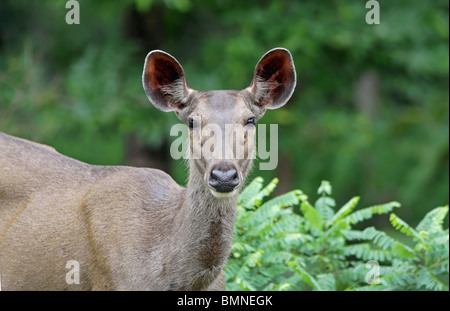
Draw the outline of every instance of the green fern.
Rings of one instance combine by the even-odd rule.
[[[336,203],[332,196],[332,185],[324,180],[318,190],[319,197],[313,205],[308,201],[308,197],[299,190],[295,190],[268,200],[278,181],[274,179],[264,187],[262,178],[258,177],[245,188],[238,199],[235,233],[231,254],[225,272],[228,290],[428,290],[448,290],[449,260],[449,231],[443,229],[443,223],[448,211],[448,206],[440,207],[430,211],[414,229],[392,212],[401,205],[396,201],[360,209],[356,209],[360,197],[354,197],[335,211]],[[390,214],[389,218],[394,229],[405,237],[400,240],[372,226],[357,231],[353,226],[369,219],[374,215]],[[379,274],[373,275],[368,279],[378,281],[367,284],[368,273],[375,267]]]
[[[401,207],[400,203],[396,202],[389,202],[389,203],[373,206],[356,211],[344,218],[345,221],[349,224],[354,225],[365,220],[366,220],[370,219],[373,215],[379,214],[377,215],[385,214],[390,212],[395,208]]]
[[[352,212],[352,211],[356,206],[358,203],[360,198],[358,197],[354,197],[348,202],[340,209],[338,211],[329,222],[327,225],[329,226],[334,224],[336,223]]]
[[[422,238],[417,231],[410,226],[396,215],[395,214],[391,214],[389,219],[396,230],[397,230],[422,242]]]
[[[428,213],[427,214],[424,218],[418,225],[415,229],[420,232],[422,231],[426,231],[432,233],[439,232],[443,231],[442,225],[445,218],[448,213],[449,209],[448,205],[443,207],[439,207],[434,209]]]

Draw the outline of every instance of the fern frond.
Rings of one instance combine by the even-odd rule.
[[[320,290],[322,289],[320,285],[316,279],[311,275],[296,261],[292,261],[288,263],[289,268],[290,267],[299,274],[302,279],[305,283],[307,283],[312,286],[312,288],[316,290]]]
[[[447,255],[447,258],[445,258],[441,261],[436,263],[433,268],[434,272],[438,274],[449,274],[449,259]],[[448,253],[446,254],[448,255]]]
[[[391,249],[395,246],[398,242],[384,232],[377,230],[373,227],[368,227],[362,231],[354,230],[348,230],[343,232],[344,236],[350,241],[355,240],[368,240],[373,241],[373,243],[379,246],[384,250]]]
[[[329,181],[323,180],[317,191],[319,195],[323,195],[326,196],[326,195],[330,196],[332,193],[332,187]]]
[[[273,219],[280,216],[283,211],[284,208],[293,206],[297,206],[299,203],[299,195],[301,195],[301,190],[295,190],[279,196],[275,198],[264,203],[261,207],[257,208],[255,212],[252,215],[247,221],[250,226],[257,226],[267,222],[268,226],[273,224]],[[292,211],[284,210],[284,214],[292,214]]]
[[[266,252],[263,254],[263,258],[264,262],[271,264],[286,264],[292,260],[294,256],[291,252],[287,251],[274,251],[272,252]]]
[[[318,199],[317,199],[314,205],[314,206],[321,216],[324,221],[326,222],[330,221],[333,217],[335,213],[333,209],[334,208],[336,204],[333,198],[323,196]]]
[[[323,226],[323,222],[322,218],[319,213],[310,203],[305,201],[301,204],[300,208],[304,215],[305,220],[311,225],[311,227],[315,228],[321,231],[322,231]]]
[[[275,178],[266,186],[254,197],[253,201],[255,201],[261,203],[264,197],[268,196],[273,192],[277,185],[279,181],[278,178]]]
[[[340,220],[333,224],[333,226],[328,229],[325,233],[326,236],[328,237],[337,236],[341,236],[343,232],[348,230],[350,229],[350,225],[345,221],[344,220]]]
[[[423,287],[426,289],[436,291],[448,291],[449,289],[450,288],[441,281],[431,272],[427,269],[424,268],[419,270],[417,277],[417,282],[418,288]]]
[[[415,229],[414,229],[396,215],[393,213],[391,213],[389,219],[394,228],[399,231],[420,241],[423,243],[423,239]]]
[[[408,246],[400,242],[396,241],[396,242],[392,248],[392,253],[398,257],[408,259],[413,259],[415,255],[414,251]]]
[[[274,207],[281,208],[293,206],[295,206],[299,204],[299,198],[302,194],[302,191],[298,190],[295,190],[288,192],[268,201],[263,204],[261,208],[264,209],[269,209]]]
[[[264,181],[262,177],[256,177],[249,185],[245,187],[243,191],[240,194],[238,200],[238,204],[243,206],[247,206],[251,205],[249,203],[254,200],[254,199],[262,189]]]
[[[236,252],[241,253],[245,253],[254,252],[255,250],[253,247],[246,243],[234,242],[232,245],[231,252],[234,253]]]
[[[267,276],[263,274],[257,274],[253,276],[252,277],[252,285],[256,287],[258,290],[264,287],[270,281],[270,277]]]
[[[443,230],[442,225],[445,218],[448,212],[449,208],[448,206],[443,206],[445,207],[438,207],[428,212],[421,222],[420,222],[416,228],[417,231],[438,232],[444,231]]]
[[[263,250],[259,250],[249,255],[245,263],[247,265],[250,267],[255,267],[256,265],[260,265],[260,259],[262,255],[264,252]]]
[[[307,196],[300,191],[292,191],[266,201],[267,196],[272,193],[278,180],[274,179],[264,188],[262,178],[256,178],[242,193],[238,200],[235,233],[230,256],[225,272],[228,289],[237,290],[448,290],[449,258],[449,230],[441,228],[448,213],[448,206],[439,207],[429,212],[414,229],[392,212],[401,204],[394,202],[373,206],[354,211],[360,197],[354,197],[335,212],[335,201],[331,196],[331,185],[324,181],[318,191],[320,196],[313,206],[307,200]],[[413,246],[408,245],[373,227],[354,230],[352,226],[377,214],[390,213],[389,218],[394,228],[412,238]],[[300,206],[300,215],[293,211],[294,206]],[[373,260],[379,263],[366,265]],[[375,278],[381,282],[372,282]]]
[[[382,262],[387,261],[392,259],[392,252],[384,250],[379,250],[371,249],[370,244],[366,243],[361,244],[350,245],[344,247],[344,254],[350,256],[352,255],[358,258],[366,261],[373,260]]]
[[[336,281],[335,277],[331,274],[321,274],[317,276],[317,278],[318,282],[322,291],[335,291],[336,289]]]
[[[302,239],[303,234],[299,233],[301,226],[301,221],[300,216],[293,214],[282,218],[274,223],[266,232],[266,236],[275,236],[283,234],[288,238],[292,240],[295,238]]]
[[[282,291],[289,290],[301,290],[305,289],[305,284],[302,276],[298,274],[294,274],[286,279],[278,288],[278,290]]]
[[[354,208],[355,208],[359,201],[360,197],[356,196],[357,197],[354,197],[338,210],[334,216],[329,222],[327,225],[329,226],[334,224],[336,223],[352,212]]]
[[[235,281],[239,286],[240,290],[249,291],[256,291],[257,289],[258,288],[254,287],[252,283],[243,278],[237,277]]]
[[[356,281],[359,283],[364,281],[367,273],[367,268],[366,268],[364,263],[359,263],[349,268],[348,268],[340,270],[336,274],[337,279],[341,282]]]
[[[400,203],[393,201],[395,202],[390,202],[385,204],[377,205],[365,208],[354,212],[343,218],[349,224],[353,225],[360,222],[371,218],[373,215],[378,214],[378,215],[385,214],[390,212],[395,208],[401,207]]]

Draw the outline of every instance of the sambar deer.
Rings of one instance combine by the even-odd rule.
[[[146,58],[143,73],[143,87],[149,99],[157,109],[164,111],[174,111],[180,120],[188,126],[191,144],[200,127],[213,123],[223,129],[226,124],[239,125],[245,128],[245,135],[231,139],[222,130],[224,150],[240,144],[249,147],[244,158],[223,159],[219,158],[190,157],[188,182],[185,188],[177,184],[169,175],[157,169],[90,165],[62,155],[52,148],[0,133],[0,273],[2,290],[225,290],[223,270],[231,249],[238,194],[251,167],[254,153],[255,124],[268,109],[275,109],[284,105],[292,95],[296,84],[296,75],[293,61],[288,49],[278,48],[266,53],[257,64],[250,86],[242,90],[196,91],[187,83],[183,69],[175,58],[160,50],[151,51]],[[68,270],[65,264],[75,260],[79,265],[79,282],[72,284],[66,280]],[[200,136],[200,143],[204,144],[206,137]],[[201,117],[201,125],[195,122]]]

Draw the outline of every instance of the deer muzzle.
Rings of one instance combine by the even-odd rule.
[[[216,191],[220,193],[228,193],[233,191],[240,184],[240,180],[238,172],[236,168],[233,164],[225,162],[221,162],[213,166],[210,173],[209,180],[209,185]]]

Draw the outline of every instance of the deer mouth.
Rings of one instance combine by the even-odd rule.
[[[211,188],[210,189],[210,190],[214,197],[218,198],[219,199],[227,199],[232,197],[238,192],[237,188],[229,192],[219,192]]]

